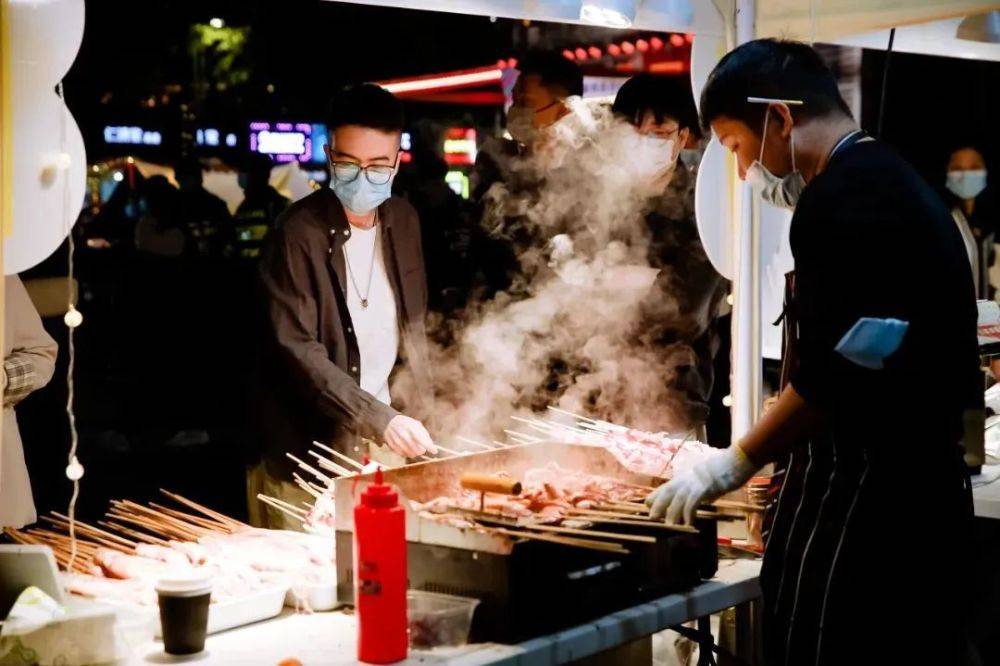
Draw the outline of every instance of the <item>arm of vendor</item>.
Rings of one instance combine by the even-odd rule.
[[[658,489],[649,499],[653,514],[673,521],[690,522],[698,505],[740,487],[764,464],[780,459],[825,423],[838,422],[842,429],[866,434],[883,413],[919,412],[929,433],[918,455],[948,461],[951,430],[960,426],[963,403],[976,393],[975,307],[968,263],[946,210],[912,168],[859,129],[823,62],[807,45],[759,39],[725,56],[707,80],[700,105],[702,121],[735,156],[739,174],[766,203],[794,210],[789,236],[796,269],[794,305],[797,319],[798,363],[777,402],[737,444]],[[910,266],[931,267],[926,271],[914,271]],[[947,396],[939,386],[954,388]]]
[[[389,377],[403,351],[407,362],[420,365],[422,344],[414,339],[422,335],[426,303],[425,275],[417,214],[406,201],[391,196],[391,185],[399,167],[403,116],[401,102],[378,86],[366,84],[344,88],[333,102],[329,145],[324,147],[330,163],[331,185],[294,204],[278,221],[278,228],[261,261],[260,270],[269,322],[278,355],[298,397],[315,410],[317,418],[335,422],[348,431],[383,442],[400,455],[412,457],[436,451],[430,436],[421,423],[396,411],[390,404]]]

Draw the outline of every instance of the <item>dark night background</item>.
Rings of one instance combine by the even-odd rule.
[[[103,125],[126,124],[173,127],[183,124],[181,104],[197,115],[196,123],[238,130],[250,117],[322,120],[331,91],[346,82],[387,79],[489,65],[531,46],[554,48],[625,38],[628,32],[393,9],[311,0],[207,0],[202,2],[98,0],[86,3],[86,26],[82,48],[64,83],[67,102],[84,132],[90,161],[109,157],[100,136]],[[220,289],[219,308],[186,310],[183,292],[152,302],[138,280],[121,300],[88,304],[86,283],[82,309],[87,320],[78,333],[77,410],[81,433],[80,459],[89,471],[82,481],[81,516],[90,517],[103,512],[108,498],[148,499],[163,484],[237,517],[245,515],[242,437],[233,423],[240,420],[240,402],[250,330],[240,325],[239,297],[229,298],[219,285],[184,284],[185,289]],[[981,146],[992,166],[1000,150],[996,124],[1000,114],[1000,64],[899,54],[892,57],[883,135],[935,185],[943,184],[946,156],[956,146],[971,143]],[[39,514],[65,508],[70,488],[63,475],[68,439],[65,423],[65,328],[58,318],[45,323],[60,344],[60,362],[51,385],[18,408]],[[247,43],[230,68],[245,79],[219,89],[217,81],[197,95],[198,81],[188,48],[191,26],[216,17],[224,19],[228,27],[250,27]],[[862,63],[862,126],[875,132],[884,54],[866,51]],[[497,107],[462,108],[409,103],[410,119],[428,116],[489,126],[499,118]],[[166,164],[176,158],[177,145],[143,156]],[[65,267],[64,252],[49,261],[48,270]],[[202,420],[174,419],[172,415],[198,413]],[[82,258],[81,269],[101,272]],[[207,432],[207,444],[198,436],[182,434]],[[215,325],[230,314],[228,325]]]

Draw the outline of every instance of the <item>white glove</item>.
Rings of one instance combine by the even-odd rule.
[[[431,437],[421,422],[417,420],[404,415],[397,415],[391,419],[383,435],[385,441],[392,450],[405,457],[412,458],[426,453],[437,454],[437,449]]]
[[[648,495],[644,503],[650,507],[650,517],[657,519],[665,518],[665,522],[672,524],[693,524],[695,513],[700,504],[711,501],[728,492],[740,487],[750,479],[759,467],[748,458],[739,445],[733,444],[728,448],[680,473]]]

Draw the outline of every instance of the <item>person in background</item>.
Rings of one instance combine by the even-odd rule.
[[[612,107],[613,113],[632,125],[645,142],[664,153],[664,160],[651,162],[657,169],[642,174],[649,192],[646,220],[650,235],[648,254],[650,265],[661,270],[656,285],[644,307],[648,335],[660,344],[671,347],[671,367],[664,369],[670,385],[679,393],[689,428],[698,431],[699,440],[708,441],[704,429],[709,417],[709,403],[713,386],[713,362],[720,345],[716,325],[717,313],[727,291],[726,282],[713,267],[702,245],[695,221],[694,206],[695,171],[679,161],[680,152],[688,145],[697,117],[689,87],[686,82],[668,77],[641,74],[630,79],[620,88]]]
[[[186,244],[184,231],[180,225],[177,191],[163,175],[155,175],[146,180],[143,187],[144,213],[137,223],[135,231],[135,244],[139,252],[158,257],[173,258],[180,257],[185,251]]]
[[[294,464],[285,456],[288,452],[305,459],[313,441],[323,442],[358,460],[366,455],[395,464],[437,449],[423,424],[393,408],[389,388],[389,376],[402,355],[416,376],[427,376],[425,325],[427,290],[418,216],[409,202],[391,195],[392,183],[400,164],[400,141],[404,123],[402,103],[376,84],[363,84],[343,89],[331,103],[330,144],[325,149],[331,168],[330,185],[295,203],[281,216],[261,258],[259,270],[267,319],[254,414],[262,442],[263,461],[251,470],[247,483],[253,521],[287,525],[281,513],[256,516],[260,504],[255,498],[258,491],[297,502],[308,497],[293,481]],[[380,447],[368,448],[361,438],[388,445],[395,458]]]
[[[228,208],[223,200],[207,191],[203,185],[203,169],[197,158],[189,157],[178,162],[174,167],[175,177],[179,187],[178,204],[178,213],[180,224],[185,233],[193,255],[205,258],[215,259],[221,257],[226,246],[225,235],[230,230],[231,218]]]
[[[995,290],[990,283],[990,271],[995,259],[994,242],[1000,214],[987,180],[988,173],[983,155],[974,146],[962,146],[952,152],[948,161],[945,185],[947,192],[946,197],[951,208],[952,215],[962,234],[972,268],[977,297],[981,299],[992,299]]]
[[[796,268],[792,304],[797,318],[796,365],[777,402],[736,444],[676,475],[647,498],[653,517],[690,524],[699,505],[741,487],[764,465],[789,454],[807,461],[805,466],[789,464],[761,572],[765,653],[768,664],[965,664],[972,516],[971,488],[960,445],[965,411],[983,402],[976,333],[977,312],[967,257],[957,228],[936,192],[889,147],[861,132],[841,96],[835,78],[811,46],[795,42],[763,39],[747,42],[725,55],[708,78],[701,98],[702,121],[735,156],[739,173],[765,202],[794,209],[789,237]],[[885,511],[927,479],[933,479],[933,490],[918,511]],[[900,554],[901,541],[932,526],[934,538]]]
[[[255,153],[246,158],[239,174],[239,183],[244,191],[245,197],[238,207],[233,217],[234,255],[240,260],[255,260],[259,257],[264,240],[273,229],[279,216],[289,206],[289,201],[270,185],[269,180],[273,164],[269,156]]]
[[[524,169],[524,158],[545,154],[546,135],[556,123],[568,118],[572,112],[567,99],[583,95],[583,73],[577,65],[555,51],[529,51],[518,63],[518,75],[512,90],[512,103],[507,112],[507,129],[510,139],[488,139],[478,152],[474,170],[470,178],[471,200],[477,206],[476,216],[483,221],[485,235],[472,246],[473,263],[480,268],[484,297],[488,298],[511,287],[520,267],[517,257],[518,249],[531,243],[519,233],[521,226],[516,218],[508,215],[502,200],[529,197],[540,187],[539,179],[545,176],[536,168]],[[500,201],[489,198],[490,190],[500,183],[507,189]]]
[[[51,379],[55,369],[57,345],[44,329],[41,320],[20,279],[15,275],[5,277],[4,314],[4,358],[0,379],[3,397],[3,425],[0,467],[0,527],[20,528],[37,520],[36,513],[15,411],[16,406],[33,392],[45,386]]]

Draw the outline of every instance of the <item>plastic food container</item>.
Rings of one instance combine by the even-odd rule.
[[[461,646],[467,644],[474,611],[480,602],[478,599],[414,590],[408,590],[407,595],[409,631],[409,643],[411,648],[422,649],[444,646]]]

